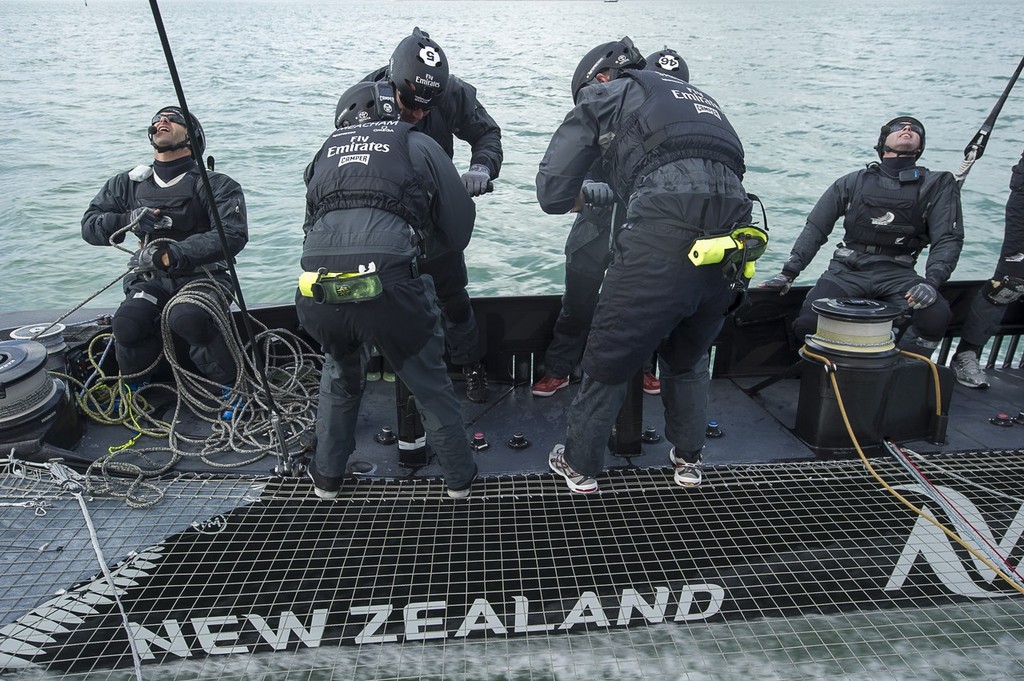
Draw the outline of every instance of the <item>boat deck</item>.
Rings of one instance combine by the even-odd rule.
[[[785,298],[757,290],[751,291],[751,303],[727,323],[714,349],[708,418],[717,422],[722,436],[706,440],[705,459],[707,466],[858,457],[832,404],[817,406],[816,399],[835,400],[820,365],[802,360],[788,327],[806,290],[796,289]],[[461,400],[468,434],[482,434],[488,446],[476,452],[481,476],[547,473],[547,453],[564,439],[565,413],[577,390],[577,380],[548,399],[532,396],[529,385],[543,370],[543,355],[558,308],[557,296],[474,300],[487,352],[485,359],[490,377],[491,399],[480,405],[465,399],[459,371],[451,374]],[[839,391],[868,453],[877,452],[883,435],[920,452],[990,451],[1015,449],[1024,444],[1024,424],[1012,421],[1024,411],[1024,351],[1018,343],[1024,328],[1024,305],[1011,305],[1001,332],[981,358],[988,361],[989,390],[970,389],[957,384],[944,366],[940,385],[947,423],[942,441],[934,436],[935,423],[906,427],[901,421],[926,418],[920,412],[934,410],[934,382],[928,374],[914,374],[911,387],[885,385],[865,390],[859,383],[877,381],[874,373],[854,371],[854,381]],[[402,465],[397,444],[381,445],[375,439],[383,427],[400,432],[395,383],[367,381],[350,469],[367,477],[409,478],[438,476],[441,472],[433,458],[425,467]],[[626,428],[651,429],[657,441],[610,449],[605,459],[607,469],[666,467],[671,445],[665,441],[663,408],[659,396],[645,395],[634,384],[631,410],[623,416]],[[131,434],[125,427],[91,424],[74,454],[49,448],[38,456],[63,455],[90,461],[110,447],[124,444]],[[946,287],[956,315],[949,336],[934,357],[938,365],[946,364],[975,284],[965,283]],[[253,315],[269,326],[302,334],[290,307],[256,310]],[[212,466],[195,457],[178,462],[175,471],[222,474],[240,458],[227,453]],[[272,474],[281,452],[268,450],[265,458],[236,470],[245,474]],[[884,424],[856,416],[880,411],[896,414]],[[507,443],[518,433],[530,443],[527,448],[513,448]],[[1011,418],[1007,425],[993,425],[992,420],[1002,414]],[[161,417],[173,418],[173,403],[166,403]],[[813,390],[820,379],[821,397],[799,394]],[[933,406],[910,408],[907,404],[928,402]],[[871,400],[892,400],[880,408]],[[288,455],[302,457],[293,445]],[[845,366],[838,371],[842,387]]]
[[[30,454],[35,463],[0,462],[0,521],[4,529],[0,599],[0,670],[24,670],[18,678],[124,678],[135,663],[138,678],[264,678],[273,671],[310,678],[684,678],[747,679],[754,668],[759,678],[941,678],[952,667],[961,678],[1017,677],[1024,666],[1024,580],[998,554],[1018,556],[1024,517],[1024,423],[991,424],[998,413],[1016,416],[1024,405],[1024,376],[1016,344],[1024,314],[1014,307],[996,341],[988,391],[967,390],[938,370],[948,424],[941,445],[916,432],[888,433],[892,421],[861,418],[866,413],[918,416],[934,397],[934,383],[905,361],[895,373],[913,376],[912,386],[887,384],[880,394],[836,371],[846,409],[869,456],[862,461],[839,424],[820,368],[801,360],[785,330],[794,304],[755,294],[752,306],[728,324],[715,348],[709,411],[723,435],[706,441],[704,485],[685,491],[673,483],[665,439],[609,453],[598,495],[574,495],[547,469],[547,452],[562,439],[574,384],[546,399],[529,394],[558,305],[557,298],[476,301],[493,393],[486,405],[463,401],[468,433],[482,433],[490,445],[475,454],[481,476],[468,500],[449,500],[436,461],[420,467],[402,465],[397,446],[374,442],[382,426],[398,431],[395,384],[368,382],[359,424],[353,474],[334,501],[318,500],[304,476],[273,476],[277,452],[234,468],[188,456],[164,475],[146,480],[111,469],[107,489],[47,460],[60,455],[77,467],[132,436],[124,426],[91,426],[73,453],[48,445]],[[664,434],[660,398],[638,392],[622,428]],[[959,545],[898,501],[896,489],[964,536]],[[297,330],[288,308],[257,311],[268,327]],[[878,445],[882,435],[902,442],[901,459]],[[521,450],[506,444],[518,432],[531,443]],[[123,634],[129,619],[136,650]],[[203,426],[186,415],[179,427]],[[957,328],[938,354],[945,359]],[[1017,578],[996,579],[997,567]]]

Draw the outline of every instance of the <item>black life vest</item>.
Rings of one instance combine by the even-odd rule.
[[[603,155],[603,169],[616,193],[622,197],[630,197],[640,177],[665,164],[684,158],[701,158],[721,162],[741,179],[745,171],[743,148],[738,136],[715,100],[694,86],[670,76],[650,71],[625,70],[620,76],[633,79],[642,85],[646,94],[644,103],[621,122],[609,147]]]
[[[918,254],[928,243],[926,222],[924,218],[920,191],[927,169],[919,166],[903,170],[901,176],[914,179],[901,181],[897,189],[886,189],[879,183],[881,172],[878,164],[872,164],[863,175],[863,181],[858,195],[854,197],[844,220],[845,235],[844,242],[848,247],[862,252],[893,256]]]
[[[313,209],[314,221],[333,210],[363,207],[378,208],[395,214],[416,229],[425,229],[430,226],[424,223],[430,213],[427,195],[413,167],[410,156],[408,137],[413,126],[397,121],[379,121],[338,129],[324,143],[313,164],[313,173],[307,184],[307,202]]]
[[[171,229],[159,232],[155,236],[180,241],[195,233],[208,232],[212,227],[207,209],[200,197],[201,188],[199,171],[193,166],[180,180],[167,187],[158,185],[154,176],[137,183],[135,195],[138,206],[159,209],[162,216],[169,216],[172,221]]]

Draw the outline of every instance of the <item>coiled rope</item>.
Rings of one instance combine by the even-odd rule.
[[[148,507],[163,498],[161,487],[150,481],[172,470],[183,458],[198,459],[209,467],[229,469],[253,464],[281,448],[269,418],[265,397],[253,378],[252,347],[243,346],[225,289],[211,278],[188,283],[169,301],[161,316],[162,352],[150,367],[134,375],[105,374],[102,360],[112,338],[109,332],[95,336],[88,345],[86,355],[93,372],[86,384],[64,374],[59,375],[78,387],[78,405],[90,419],[105,425],[123,425],[133,434],[125,444],[111,449],[87,468],[89,492],[124,497],[130,507]],[[302,434],[314,427],[322,358],[305,340],[284,329],[270,329],[253,319],[260,329],[255,338],[264,356],[270,359],[269,377],[272,395],[281,416],[286,447],[295,450]],[[209,314],[218,333],[224,338],[237,368],[231,389],[186,369],[178,360],[168,319],[171,309],[180,303],[198,306]],[[150,373],[165,358],[174,374],[174,383],[154,383],[132,388],[132,381]],[[160,390],[174,400],[173,411],[166,421],[157,417],[153,405]],[[142,438],[165,440],[166,444],[152,445]],[[227,409],[233,413],[229,420],[220,417]]]

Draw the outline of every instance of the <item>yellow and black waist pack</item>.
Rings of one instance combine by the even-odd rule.
[[[768,241],[768,231],[753,225],[742,225],[725,234],[698,238],[693,243],[688,254],[690,261],[697,266],[711,265],[723,263],[741,268],[743,277],[749,279],[755,275],[755,261],[765,252]]]
[[[382,282],[375,271],[359,273],[331,273],[322,268],[316,272],[303,272],[299,279],[299,290],[303,296],[313,298],[314,302],[325,304],[337,304],[363,302],[379,297],[383,291]]]

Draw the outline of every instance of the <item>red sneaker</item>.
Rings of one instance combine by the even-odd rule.
[[[650,372],[644,372],[643,377],[643,392],[652,395],[657,395],[661,393],[660,380]]]
[[[545,375],[532,386],[532,394],[539,397],[547,397],[551,396],[557,391],[569,385],[569,377],[559,377],[551,375]]]

